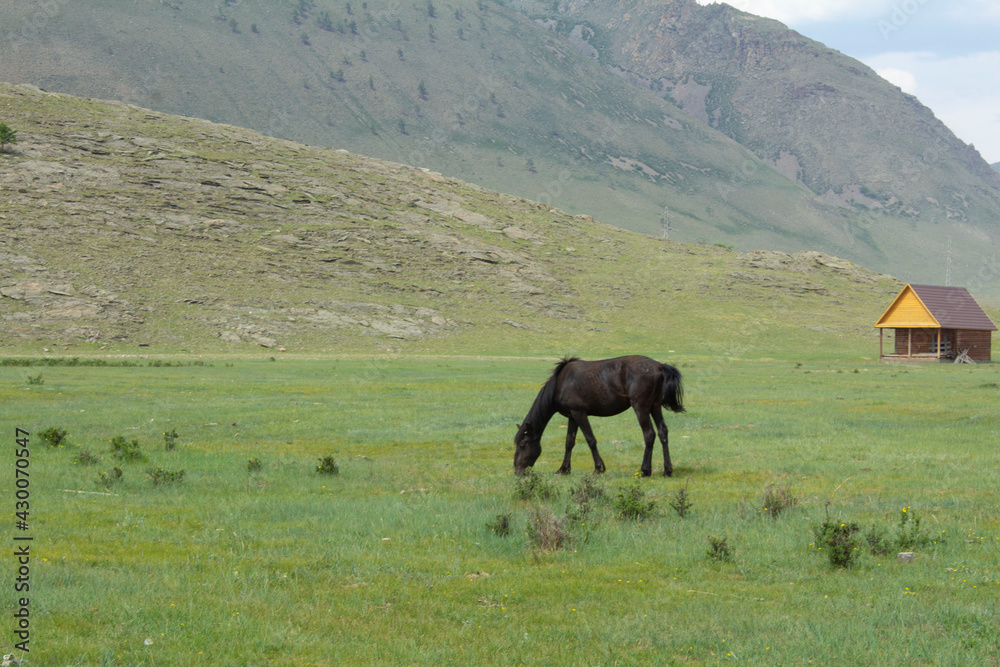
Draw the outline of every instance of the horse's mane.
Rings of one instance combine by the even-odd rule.
[[[526,429],[530,429],[533,437],[540,437],[548,422],[555,413],[554,403],[558,376],[565,366],[574,361],[579,361],[579,357],[565,357],[556,364],[551,375],[542,387],[517,433],[515,442],[519,441]]]

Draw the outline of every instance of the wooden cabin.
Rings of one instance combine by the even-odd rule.
[[[968,358],[976,362],[991,361],[991,332],[998,330],[996,326],[964,287],[936,286],[907,284],[874,326],[880,331],[880,360],[920,360],[931,361],[952,360],[967,351]],[[887,351],[883,338],[885,329],[894,330],[894,342]]]

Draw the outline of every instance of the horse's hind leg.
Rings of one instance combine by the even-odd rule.
[[[605,472],[606,468],[597,448],[597,442],[590,425],[586,413],[578,412],[574,412],[571,421],[575,420],[578,424],[584,435],[592,454],[596,473],[601,473]]]
[[[568,421],[565,448],[565,453],[563,463],[556,473],[561,474],[570,474],[571,470],[571,454],[574,447],[578,427],[577,423],[571,416]]]
[[[660,407],[656,407],[651,412],[652,418],[656,425],[659,437],[662,445],[664,460],[664,476],[672,476],[673,472],[673,468],[669,452],[668,441],[668,429],[663,418]],[[650,455],[651,453],[651,444],[650,446]]]
[[[652,448],[656,437],[653,427],[650,421],[650,413],[644,409],[634,408],[637,417],[643,432],[645,446],[641,470],[642,477],[646,477],[651,475]]]

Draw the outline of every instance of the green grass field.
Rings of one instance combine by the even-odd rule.
[[[617,518],[615,496],[635,483],[642,453],[640,431],[632,413],[592,421],[609,472],[595,481],[605,493],[587,516],[574,512],[573,494],[593,469],[586,446],[576,448],[572,476],[558,478],[565,419],[558,417],[549,425],[536,469],[558,492],[547,500],[520,500],[514,494],[512,434],[551,368],[552,359],[389,358],[335,361],[214,359],[197,366],[76,367],[62,366],[0,367],[0,412],[4,426],[3,489],[14,489],[15,427],[30,431],[30,530],[15,530],[15,495],[7,491],[4,651],[10,653],[17,609],[15,536],[31,535],[29,665],[771,664],[882,664],[997,665],[1000,659],[997,601],[1000,591],[1000,453],[995,442],[1000,414],[1000,366],[899,366],[839,361],[670,359],[684,372],[688,413],[668,416],[675,477],[655,477],[637,480],[655,515],[642,521]],[[921,520],[918,546],[874,557],[862,540],[849,568],[835,567],[816,543],[813,528],[825,520],[896,532],[904,510]],[[557,550],[541,549],[526,530],[541,506],[565,521],[571,540]],[[125,464],[112,458],[110,440],[137,440],[147,460]],[[787,490],[795,504],[773,518],[761,497],[767,487]],[[709,536],[725,537],[733,553],[729,562],[707,555]],[[181,482],[153,484],[149,470],[185,471]],[[669,505],[683,487],[693,503],[683,519]],[[502,514],[512,518],[512,533],[503,538],[486,525]],[[39,435],[50,427],[67,431],[63,445],[51,448]],[[334,456],[340,474],[321,475],[315,469],[323,456]],[[164,432],[177,432],[176,449],[166,450]],[[79,463],[83,450],[101,459],[91,466]],[[913,562],[897,563],[896,552],[915,551]]]

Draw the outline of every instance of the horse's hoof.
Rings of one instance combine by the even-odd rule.
[[[673,475],[673,470],[671,469],[667,470],[665,470],[663,474],[666,477],[672,477]]]
[[[651,475],[651,470],[642,470],[641,472],[641,476],[644,477],[650,477]]]
[[[564,475],[569,475],[571,471],[569,468],[562,468],[561,466],[561,468],[557,470],[557,474]]]

